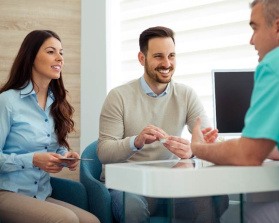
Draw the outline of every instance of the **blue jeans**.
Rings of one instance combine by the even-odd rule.
[[[205,197],[189,198],[165,199],[151,198],[129,193],[125,193],[125,209],[124,206],[124,192],[110,189],[110,191],[112,202],[112,210],[114,218],[118,223],[150,223],[150,216],[167,216],[166,213],[171,212],[174,219],[176,219],[171,222],[196,223],[220,223],[219,219],[228,207],[228,196],[225,195],[223,196]]]

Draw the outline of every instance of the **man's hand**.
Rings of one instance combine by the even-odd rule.
[[[200,128],[201,128],[201,120],[199,116],[196,120],[195,124],[192,131],[191,148],[194,155],[195,153],[195,146],[197,146],[199,144],[204,143],[206,142],[204,138],[204,134]]]
[[[192,157],[192,153],[189,141],[180,137],[174,136],[169,136],[163,144],[168,150],[180,158],[185,159],[190,158]]]
[[[161,129],[157,127],[152,125],[148,125],[148,126],[144,128],[141,132],[136,138],[134,143],[136,148],[141,148],[146,144],[150,144],[156,141],[157,141],[162,138],[166,138],[168,136],[166,132],[165,132]]]
[[[213,129],[209,127],[202,130],[202,131],[204,139],[205,142],[210,143],[211,143],[215,142],[218,137],[218,131],[217,129]]]

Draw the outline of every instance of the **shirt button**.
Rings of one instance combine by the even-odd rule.
[[[33,197],[33,198],[37,198],[35,194]]]
[[[46,149],[48,149],[47,145],[45,148]]]
[[[23,169],[26,167],[22,166],[20,167]]]
[[[50,134],[47,134],[47,137],[50,137]]]
[[[37,184],[37,181],[35,181],[34,184]]]
[[[48,122],[48,119],[45,119],[45,122]]]

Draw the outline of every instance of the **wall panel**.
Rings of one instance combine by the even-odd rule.
[[[69,92],[69,97],[71,102],[75,109],[74,119],[76,124],[76,132],[71,134],[69,141],[74,151],[80,151],[80,78],[80,31],[81,27],[80,23],[81,13],[81,0],[62,0],[58,1],[52,0],[0,0],[0,56],[0,85],[3,84],[7,77],[14,58],[24,37],[31,31],[37,29],[49,29],[57,32],[61,38],[64,51],[65,66],[63,72],[63,77],[66,87]]]

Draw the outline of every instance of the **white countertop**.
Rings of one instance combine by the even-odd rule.
[[[197,159],[187,160],[174,160],[154,161],[131,163],[108,164],[105,166],[106,170],[106,187],[151,197],[171,198],[186,197],[208,196],[212,195],[231,194],[272,191],[279,190],[279,161],[267,161],[261,166],[248,167],[242,166],[215,166],[208,162]],[[185,167],[175,167],[175,165],[180,166]]]

